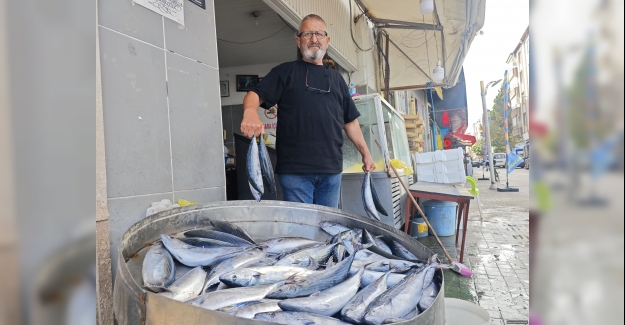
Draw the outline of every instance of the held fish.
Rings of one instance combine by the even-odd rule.
[[[357,272],[345,281],[331,288],[318,292],[306,297],[287,299],[278,303],[279,307],[285,311],[291,311],[308,312],[320,315],[331,316],[340,311],[350,300],[357,292],[360,286],[361,279],[364,269],[362,268]]]
[[[153,244],[148,251],[143,262],[142,269],[142,278],[145,287],[153,291],[158,292],[165,288],[174,282],[175,278],[175,266],[173,258],[160,241]]]
[[[374,182],[372,177],[369,178],[370,181],[370,185],[372,197],[376,211],[385,216],[389,216],[388,215],[381,202],[377,193],[375,189]]]
[[[238,237],[243,239],[253,244],[257,244],[245,230],[235,224],[226,221],[214,220],[209,221],[213,227],[218,230]]]
[[[165,292],[157,293],[160,295],[179,301],[186,301],[195,297],[201,293],[204,282],[206,278],[206,272],[199,266],[198,266],[185,274],[168,287]]]
[[[372,301],[387,290],[387,279],[390,273],[390,271],[380,277],[372,283],[361,290],[345,305],[341,311],[341,315],[342,319],[354,324],[359,324],[363,322],[363,319],[366,309]]]
[[[269,190],[270,195],[272,199],[277,199],[277,194],[274,173],[271,161],[264,141],[263,135],[259,136],[260,140],[259,149],[259,153],[260,167],[263,180],[264,187]]]
[[[248,181],[252,194],[259,203],[264,192],[262,172],[261,171],[261,165],[260,161],[258,145],[255,134],[251,140],[247,155],[247,171]]]
[[[365,211],[368,217],[376,220],[381,221],[374,204],[371,189],[370,172],[365,173],[361,193]]]
[[[227,242],[239,246],[243,247],[248,246],[254,244],[240,237],[224,232],[208,229],[197,229],[195,230],[191,230],[184,233],[185,237],[198,237],[205,238],[222,241],[223,242]]]

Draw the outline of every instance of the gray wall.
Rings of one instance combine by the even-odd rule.
[[[133,5],[131,0],[99,0],[98,5],[99,36],[108,200],[111,250],[113,273],[116,267],[115,255],[122,235],[131,225],[145,217],[146,210],[152,202],[168,199],[174,202],[180,198],[203,203],[225,199],[225,180],[217,50],[213,1],[207,1],[207,9],[203,10],[184,0],[185,26],[181,26],[139,5]]]

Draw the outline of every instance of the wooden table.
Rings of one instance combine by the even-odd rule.
[[[420,198],[454,202],[458,203],[457,214],[456,245],[458,245],[458,240],[460,223],[463,219],[463,232],[459,262],[463,262],[465,243],[466,233],[468,225],[468,216],[470,201],[474,198],[472,194],[461,185],[432,183],[428,182],[417,182],[409,186],[410,194],[416,199]],[[412,230],[412,225],[411,218],[413,209],[411,200],[407,200],[407,206],[405,220],[404,232],[410,235]]]

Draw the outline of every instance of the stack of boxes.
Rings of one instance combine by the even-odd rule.
[[[409,147],[412,153],[422,153],[424,149],[424,125],[423,116],[416,114],[406,114],[402,115],[405,121],[407,135]]]
[[[438,150],[433,152],[419,153],[413,153],[413,159],[415,166],[415,173],[417,178],[417,182],[427,182],[453,184],[463,184],[467,181],[463,163],[464,153],[461,148],[446,150]]]

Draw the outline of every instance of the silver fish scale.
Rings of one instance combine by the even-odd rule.
[[[419,270],[414,270],[395,286],[388,290],[373,301],[367,308],[364,318],[366,323],[370,325],[380,325],[387,319],[403,317],[415,308],[420,300],[423,289],[423,282],[425,278],[424,268]]]
[[[247,159],[247,173],[249,186],[252,193],[255,199],[260,202],[262,196],[264,192],[262,173],[261,169],[258,145],[256,139],[255,135],[251,140],[248,152]]]
[[[343,319],[356,324],[362,323],[365,312],[370,303],[376,298],[382,294],[387,290],[387,280],[389,273],[384,275],[371,284],[365,287],[354,296],[344,307],[341,311],[341,315]]]
[[[143,262],[142,269],[142,277],[144,284],[144,286],[154,291],[160,291],[174,282],[175,278],[175,266],[173,258],[165,248],[161,242],[155,242],[148,251]]]

